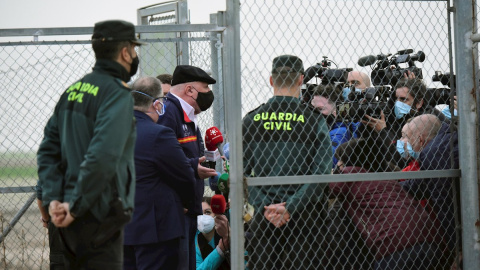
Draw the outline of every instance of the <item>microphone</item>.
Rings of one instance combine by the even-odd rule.
[[[223,136],[219,129],[216,127],[212,127],[206,130],[205,139],[205,143],[207,150],[211,151],[215,151],[224,140],[223,141]]]
[[[229,159],[229,142],[228,142],[223,146],[223,151],[224,155],[228,161]]]
[[[219,178],[221,174],[218,172],[217,171],[217,175],[209,178],[209,186],[211,190],[215,192],[215,194],[221,193],[218,187],[218,184]]]
[[[226,201],[224,196],[217,194],[211,198],[211,208],[213,213],[216,214],[222,214],[225,212],[226,208]]]
[[[367,55],[369,56],[366,56],[359,58],[358,63],[358,65],[363,66],[361,67],[368,66],[369,66],[373,64],[377,61],[377,56],[371,55]]]
[[[219,129],[215,127],[210,127],[212,128],[207,129],[205,135],[205,145],[207,149],[205,152],[205,156],[207,161],[207,164],[209,168],[215,168],[216,164],[216,160],[220,159],[221,155],[221,154],[218,149],[218,147],[223,141],[223,136]]]
[[[387,55],[382,54],[375,56],[373,55],[369,55],[359,58],[358,63],[357,61],[358,65],[359,65],[363,67],[365,66],[369,66],[373,64],[378,60],[384,60],[388,58],[388,57],[392,55],[390,54]]]
[[[224,173],[219,176],[217,184],[218,190],[228,198],[229,188],[229,175],[228,173]]]

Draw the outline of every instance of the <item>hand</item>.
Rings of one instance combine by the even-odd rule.
[[[290,219],[290,215],[288,211],[287,211],[285,207],[286,203],[284,202],[282,203],[277,204],[273,204],[264,207],[264,217],[271,223],[276,227],[279,228],[286,224]]]
[[[69,208],[69,203],[61,203],[58,201],[52,201],[50,204],[49,208],[49,212],[52,218],[52,221],[56,227],[68,227],[74,220],[73,216],[71,216]]]
[[[217,246],[224,252],[228,250],[229,244],[229,239],[227,238],[222,238],[219,242]]]
[[[216,215],[215,218],[215,227],[216,231],[220,237],[221,236],[223,239],[227,239],[229,236],[228,218],[224,215]]]
[[[382,118],[378,119],[374,118],[368,115],[365,115],[365,118],[369,119],[367,120],[363,120],[362,118],[361,122],[365,125],[366,125],[375,130],[378,132],[387,127],[386,126],[385,116],[382,109],[380,117]]]
[[[48,224],[50,220],[50,218],[48,215],[46,218],[42,216],[41,218],[42,224],[42,225],[44,228],[48,228]]]
[[[408,70],[405,70],[407,71],[403,74],[404,78],[411,80],[411,79],[415,79],[415,74],[412,72]]]
[[[66,212],[63,207],[61,203],[62,202],[56,201],[58,200],[54,200],[50,202],[49,207],[49,215],[51,216],[51,220],[56,226],[57,222],[61,222],[65,218],[66,214]]]
[[[457,110],[457,96],[454,96],[454,109]]]
[[[215,170],[216,169],[211,169],[203,166],[200,164],[206,160],[206,157],[204,156],[199,158],[199,163],[197,168],[197,172],[200,178],[200,179],[204,179],[208,178],[212,176],[216,176],[217,174]]]

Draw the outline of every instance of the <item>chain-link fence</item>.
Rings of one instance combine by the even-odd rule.
[[[95,61],[89,40],[93,29],[71,28],[57,28],[44,39],[52,41],[24,41],[15,41],[17,36],[20,40],[24,29],[12,30],[5,30],[4,35],[11,36],[8,42],[0,43],[0,85],[4,90],[0,95],[2,101],[1,112],[0,179],[0,226],[2,233],[1,241],[0,264],[2,269],[49,269],[49,252],[47,230],[42,227],[41,217],[35,200],[34,189],[37,182],[36,152],[43,135],[43,129],[52,112],[58,99],[67,86],[91,70]],[[200,27],[190,30],[186,27],[180,30],[174,30],[178,25],[152,26],[136,30],[142,40],[150,43],[138,49],[141,64],[139,71],[132,81],[141,76],[155,76],[165,73],[173,73],[174,68],[181,60],[178,54],[179,44],[186,44],[188,51],[182,53],[183,57],[188,56],[188,64],[194,65],[217,75],[222,65],[217,49],[213,44],[221,43],[221,29],[214,25],[204,30]],[[203,114],[198,126],[203,132],[214,124],[223,121],[223,102],[218,102],[214,108]],[[216,95],[223,87],[215,86]],[[36,29],[25,29],[29,33]],[[224,83],[220,77],[218,84]],[[215,51],[212,57],[212,47]]]
[[[461,260],[462,234],[461,214],[470,206],[460,205],[459,156],[459,125],[453,96],[468,95],[466,88],[456,91],[450,74],[454,74],[453,22],[451,2],[445,1],[247,1],[241,1],[239,16],[240,26],[243,133],[243,164],[250,185],[248,201],[255,207],[255,216],[246,227],[245,245],[249,255],[247,264],[250,269],[447,269]],[[304,77],[291,75],[298,71],[299,59],[303,59]],[[298,59],[291,57],[274,60],[279,55],[296,55]],[[456,16],[472,16],[475,21],[476,14],[461,13]]]
[[[475,241],[460,235],[472,227],[461,223],[467,216],[478,217],[478,202],[464,201],[477,186],[466,184],[477,170],[462,168],[462,186],[459,185],[459,149],[465,153],[473,138],[455,115],[451,80],[447,72],[466,71],[453,63],[462,60],[453,46],[453,9],[449,1],[243,1],[236,15],[238,1],[228,1],[226,14],[217,14],[219,24],[226,23],[225,37],[220,27],[200,25],[181,25],[181,32],[169,23],[178,23],[174,14],[148,15],[137,29],[141,39],[151,43],[139,50],[141,63],[139,76],[156,76],[163,73],[172,73],[175,65],[188,63],[209,71],[218,82],[214,87],[215,102],[211,109],[199,117],[202,132],[212,125],[218,126],[231,142],[231,191],[232,207],[232,250],[247,250],[248,269],[373,269],[375,264],[407,264],[403,269],[447,269],[462,257],[462,243]],[[65,87],[90,70],[95,61],[89,44],[90,29],[62,29],[41,41],[30,42],[11,40],[0,44],[1,127],[0,136],[0,178],[1,266],[8,269],[48,269],[48,242],[32,192],[37,180],[35,154],[46,122]],[[237,210],[243,207],[243,166],[248,178],[248,202],[255,207],[255,217],[245,224],[235,223]],[[272,68],[273,58],[285,54],[298,56],[303,61],[304,77],[285,75],[285,68],[300,63],[291,57]],[[478,90],[474,81],[473,91],[457,90],[458,104],[465,106]],[[2,31],[2,36],[37,36],[38,31]],[[469,109],[456,108],[459,116],[478,113],[475,106]],[[467,68],[477,72],[476,48]],[[232,268],[240,269],[244,253],[239,251],[231,255],[241,257]],[[463,11],[459,16],[476,18],[477,14]],[[281,88],[288,88],[291,98],[281,96]],[[470,120],[470,124],[478,133],[478,122]],[[425,114],[434,114],[436,118],[422,117],[406,121]],[[237,75],[241,80],[241,89],[234,82]],[[472,158],[476,169],[477,155],[470,152]],[[237,132],[243,117],[244,130]]]

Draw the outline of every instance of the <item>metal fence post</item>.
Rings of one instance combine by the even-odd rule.
[[[475,92],[477,88],[478,54],[477,45],[471,41],[471,35],[476,32],[476,1],[462,1],[458,0],[454,1],[455,13],[454,17],[455,49],[456,81],[457,85],[459,124],[459,157],[460,167],[462,171],[461,182],[461,204],[463,252],[463,269],[480,269],[480,250],[476,246],[478,247],[475,222],[479,220],[478,191],[477,158],[476,147],[470,147],[476,144],[476,133],[478,124]]]
[[[244,235],[242,214],[243,198],[243,174],[242,151],[241,99],[241,85],[240,42],[240,24],[239,20],[240,10],[240,4],[239,0],[227,0],[226,6],[227,10],[225,14],[227,27],[225,33],[225,51],[226,57],[224,62],[225,70],[226,87],[225,92],[226,96],[225,103],[227,124],[227,128],[229,131],[231,167],[230,168],[230,186],[231,212],[230,221],[232,234],[231,237],[231,269],[244,269]]]

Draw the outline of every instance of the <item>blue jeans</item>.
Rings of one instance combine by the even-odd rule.
[[[374,267],[375,270],[393,270],[410,269],[414,266],[416,270],[420,270],[437,269],[439,266],[439,260],[441,256],[441,252],[437,245],[433,243],[422,243],[395,253],[391,254],[380,259],[375,262]]]

